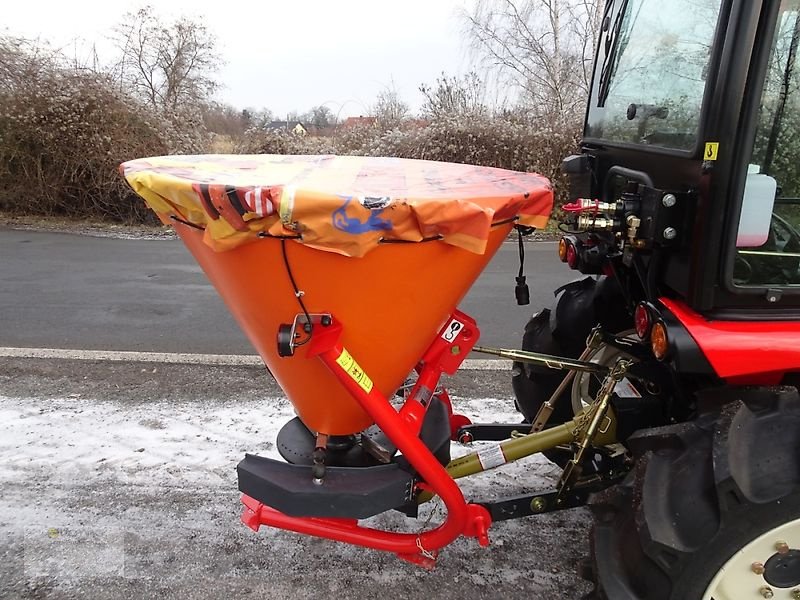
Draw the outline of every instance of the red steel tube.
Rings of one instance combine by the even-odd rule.
[[[340,341],[341,324],[334,323],[326,327],[317,326],[308,354],[309,358],[317,355],[340,382],[392,440],[424,480],[431,490],[442,498],[448,512],[446,521],[435,529],[417,534],[389,532],[360,526],[355,520],[291,517],[245,496],[243,500],[249,511],[242,519],[255,530],[261,524],[394,553],[429,567],[435,558],[435,552],[463,534],[478,538],[481,545],[488,545],[487,531],[492,521],[488,511],[480,505],[467,504],[457,484],[419,438],[414,430],[394,408],[380,391],[369,384],[369,391],[337,362],[345,351]]]
[[[440,548],[450,543],[465,531],[468,512],[466,503],[460,488],[422,442],[403,421],[399,414],[383,395],[375,387],[368,393],[335,362],[344,350],[338,340],[331,348],[322,352],[320,358],[337,378],[348,390],[370,416],[374,418],[376,423],[389,437],[429,486],[440,496],[448,509],[448,519],[436,529],[417,535],[380,532],[375,541],[384,549],[403,554],[419,553],[422,549],[430,551]]]

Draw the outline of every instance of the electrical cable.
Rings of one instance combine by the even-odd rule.
[[[293,275],[288,258],[286,247],[286,239],[292,238],[280,238],[283,261],[296,298],[301,309],[306,319],[307,328],[304,328],[308,336],[302,342],[298,342],[293,345],[297,346],[301,346],[307,343],[311,338],[313,330],[313,326],[310,315],[303,300],[304,291],[300,290]]]
[[[529,289],[526,283],[526,278],[524,274],[524,248],[522,227],[517,226],[519,259],[520,264],[518,274],[516,278],[515,296],[518,305],[522,306],[530,304],[530,296]]]
[[[175,221],[182,224],[196,229],[201,231],[205,231],[205,228],[189,221],[181,218],[175,215],[170,215],[170,218]]]
[[[285,240],[289,239],[292,240],[302,239],[302,236],[298,234],[294,235],[285,235],[287,236],[279,235],[274,235],[267,232],[262,231],[257,234],[257,237],[262,238]]]

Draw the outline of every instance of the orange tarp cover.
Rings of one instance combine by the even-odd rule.
[[[256,239],[259,235],[298,236],[298,241],[316,248],[349,256],[362,256],[382,241],[397,240],[414,242],[440,237],[443,241],[479,254],[484,252],[491,224],[516,218],[520,224],[541,228],[547,223],[554,197],[548,180],[539,175],[478,166],[409,159],[366,157],[266,155],[198,155],[144,158],[123,163],[121,170],[129,184],[166,223],[173,216],[205,229],[203,241],[216,251],[226,250]]]

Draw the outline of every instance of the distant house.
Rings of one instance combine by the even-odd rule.
[[[371,126],[375,126],[379,123],[377,117],[371,116],[360,116],[358,117],[350,117],[345,120],[342,124],[342,128],[349,128]]]
[[[308,134],[308,128],[302,123],[298,121],[272,121],[266,125],[266,129],[272,131],[285,131],[304,136]]]

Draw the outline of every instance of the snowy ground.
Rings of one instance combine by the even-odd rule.
[[[460,539],[443,551],[436,569],[430,573],[386,554],[264,528],[257,534],[240,524],[235,466],[245,451],[276,457],[273,445],[278,428],[292,416],[291,407],[265,373],[254,367],[220,367],[32,359],[0,359],[0,598],[212,598],[242,596],[277,598],[455,598],[577,598],[588,589],[574,574],[574,563],[586,553],[586,513],[583,509],[496,524],[491,528],[492,547],[481,549],[474,540]],[[457,410],[476,420],[518,421],[509,396],[508,373],[461,373],[449,382]],[[552,486],[558,472],[543,459],[535,458],[464,482],[465,495],[476,500]],[[388,528],[417,529],[442,517],[436,507],[417,523],[394,513],[374,517],[372,524]],[[456,444],[453,455],[469,450]]]

